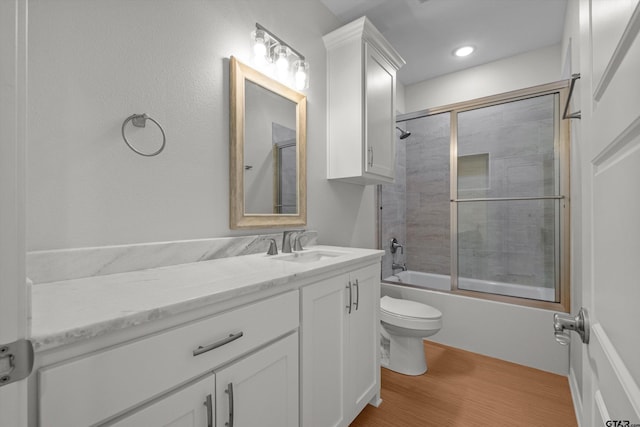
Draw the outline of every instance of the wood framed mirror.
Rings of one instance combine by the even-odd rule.
[[[306,225],[306,96],[284,85],[231,57],[230,62],[230,229],[287,227]]]

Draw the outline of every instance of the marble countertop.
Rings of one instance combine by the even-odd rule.
[[[338,256],[307,263],[286,262],[264,254],[247,255],[136,271],[39,284],[32,287],[32,302],[31,339],[36,352],[46,350],[103,335],[115,331],[149,322],[253,293],[286,285],[294,281],[328,272],[358,262],[379,259],[384,252],[379,250],[325,246],[314,246],[305,251],[326,251],[341,252]]]

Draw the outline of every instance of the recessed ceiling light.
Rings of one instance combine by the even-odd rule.
[[[474,47],[472,46],[464,46],[454,50],[454,55],[460,57],[464,57],[469,55],[474,51]]]

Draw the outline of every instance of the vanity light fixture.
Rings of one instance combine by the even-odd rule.
[[[275,74],[275,78],[284,84],[295,87],[298,90],[303,90],[309,87],[309,65],[304,56],[264,27],[256,22],[256,28],[251,34],[252,45],[255,65],[267,74]]]
[[[471,54],[476,49],[472,46],[463,46],[454,50],[454,55],[458,57],[465,57]]]

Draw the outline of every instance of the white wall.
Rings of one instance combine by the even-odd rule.
[[[558,44],[489,63],[431,79],[411,85],[405,86],[405,112],[413,112],[460,102],[553,82],[560,80],[561,62],[561,46]]]
[[[284,0],[270,3],[262,0],[94,0],[89,2],[72,0],[33,0],[29,2],[28,172],[27,209],[28,250],[38,250],[253,234],[257,231],[233,232],[228,227],[228,164],[229,160],[228,57],[233,55],[249,63],[249,33],[258,21],[305,55],[312,66],[308,105],[308,228],[318,230],[321,243],[370,247],[375,246],[374,188],[326,181],[326,94],[325,51],[321,36],[339,27],[336,18],[317,0]],[[167,137],[167,148],[158,157],[140,157],[127,148],[120,135],[121,124],[130,114],[145,112],[163,124]]]

